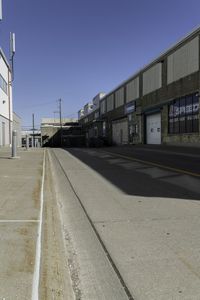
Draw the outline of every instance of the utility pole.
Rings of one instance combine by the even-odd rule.
[[[15,34],[15,33],[10,32],[10,59],[11,65],[12,77],[12,81],[14,81],[14,57],[16,50]]]
[[[58,100],[59,104],[59,110],[60,124],[60,144],[62,148],[62,105],[61,104],[62,100],[60,99]]]
[[[33,129],[32,127],[33,135],[33,141],[32,139],[33,142],[32,147],[35,147],[35,127],[34,116],[34,112],[32,115],[32,121]]]

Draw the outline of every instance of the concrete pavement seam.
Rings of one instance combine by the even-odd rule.
[[[33,278],[32,293],[32,300],[38,300],[39,298],[39,288],[40,274],[41,254],[42,233],[43,214],[44,200],[44,189],[45,169],[45,157],[46,151],[44,151],[43,160],[43,166],[42,179],[40,195],[40,208],[39,221],[37,238],[36,251],[35,262],[35,266]]]
[[[75,189],[67,174],[62,165],[60,161],[54,151],[52,151],[53,154],[61,168],[71,188],[73,192],[80,204],[88,220],[102,247],[109,261],[119,280],[119,281],[123,287],[124,290],[129,300],[134,300],[134,299],[121,274],[113,260],[105,245],[100,236],[95,226],[87,212],[84,206]]]

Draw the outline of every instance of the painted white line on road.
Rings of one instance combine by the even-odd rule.
[[[0,220],[0,223],[39,223],[39,220]]]
[[[32,293],[32,300],[39,300],[39,288],[40,274],[41,254],[42,233],[43,214],[44,198],[44,188],[45,168],[45,154],[46,152],[44,150],[43,163],[43,170],[41,187],[40,198],[40,208],[39,221],[37,239],[36,250],[35,263],[35,267],[33,276]]]

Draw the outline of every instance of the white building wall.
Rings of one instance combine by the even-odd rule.
[[[84,117],[84,109],[80,109],[78,112],[78,120],[79,120]]]
[[[12,105],[12,87],[10,83],[11,81],[11,74],[8,66],[1,51],[0,52],[0,74],[6,83],[4,86],[5,90],[3,90],[2,85],[2,79],[0,78],[1,82],[0,83],[0,146],[6,146],[10,145],[12,129],[13,112]]]
[[[84,107],[84,116],[88,115],[91,111],[92,113],[93,108],[93,104],[91,103],[87,103]]]
[[[135,99],[139,98],[139,77],[136,77],[136,78],[129,82],[126,86],[126,101],[127,103],[133,100],[137,100]]]
[[[158,63],[152,67],[145,72],[143,74],[143,95],[145,95],[154,91],[162,87],[162,63]]]
[[[199,70],[199,37],[196,37],[191,41],[186,44],[169,56],[168,55],[167,68],[167,83],[169,84],[177,80],[193,73]]]
[[[105,96],[105,93],[102,92],[98,94],[93,98],[93,109],[95,110],[99,108],[99,104],[101,99]]]
[[[4,92],[0,86],[0,115],[1,115],[6,118],[9,119],[9,95],[8,90],[9,86],[8,81],[8,68],[2,56],[0,54],[0,75],[3,77],[7,84],[7,93]],[[12,116],[12,112],[11,110],[11,114]],[[10,95],[11,97],[13,96],[11,95]]]
[[[122,106],[124,103],[124,87],[121,88],[115,92],[115,106],[116,108]]]
[[[4,146],[8,146],[10,144],[9,135],[9,120],[1,116],[0,117],[0,147]]]

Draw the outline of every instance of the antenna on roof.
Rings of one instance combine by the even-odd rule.
[[[15,33],[10,33],[10,52],[11,56],[14,56],[16,48],[15,50],[16,47],[15,44]]]
[[[10,59],[11,63],[12,77],[12,82],[14,79],[14,57],[16,49],[15,37],[15,33],[10,33]]]
[[[0,0],[0,22],[3,18],[3,13],[2,4],[2,0]]]

